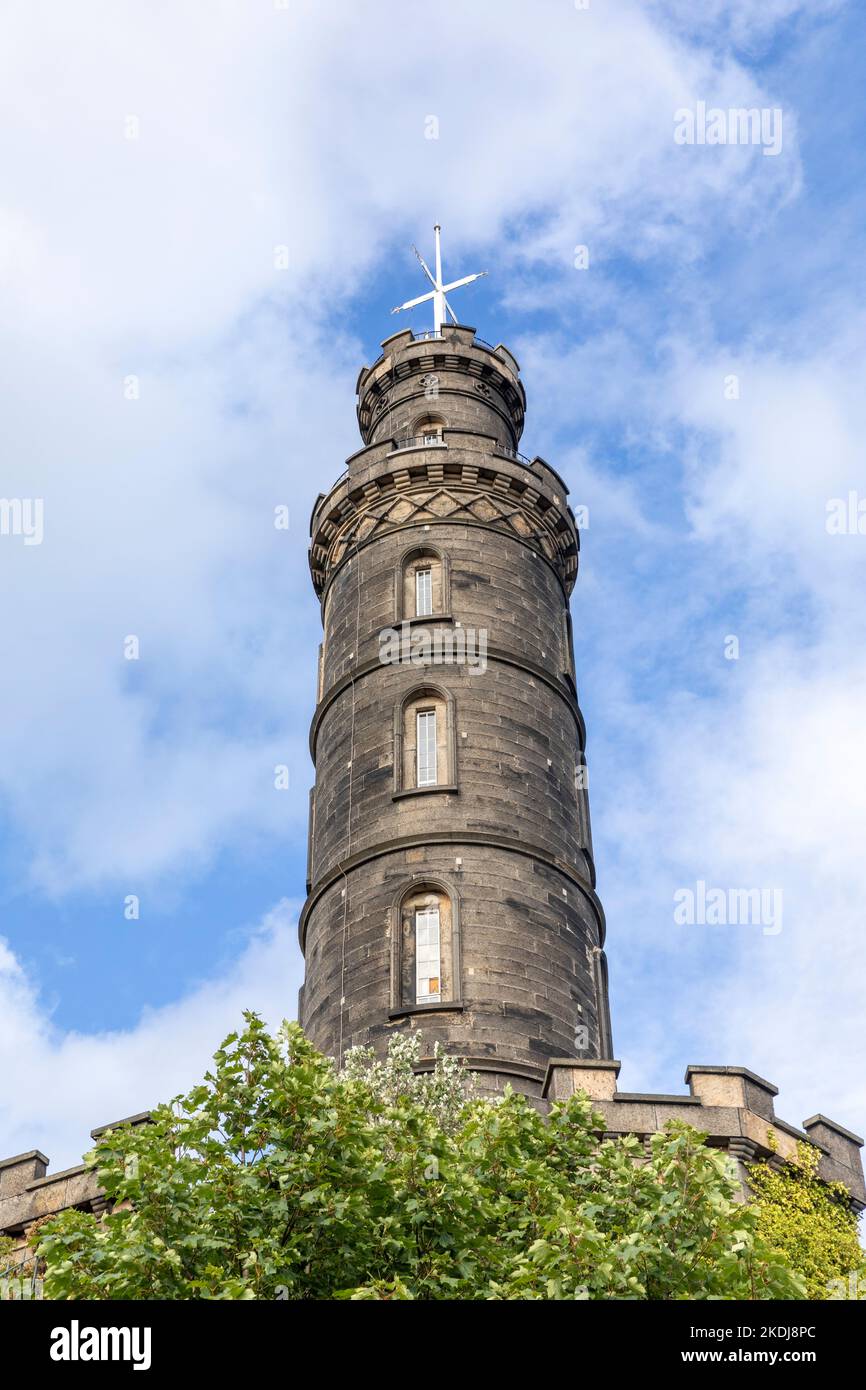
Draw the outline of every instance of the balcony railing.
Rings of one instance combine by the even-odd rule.
[[[532,466],[532,460],[515,449],[505,445],[496,444],[496,452],[508,458],[522,463],[528,466]]]
[[[392,446],[394,451],[428,447],[434,447],[448,448],[441,436],[430,434],[419,435],[392,439]]]
[[[442,331],[424,330],[417,331],[412,330],[413,341],[437,340],[442,341],[445,336]],[[495,351],[495,346],[491,344],[476,334],[473,340],[474,344],[487,348],[491,351]]]

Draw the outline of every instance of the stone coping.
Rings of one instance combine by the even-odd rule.
[[[614,1102],[645,1102],[651,1104],[662,1103],[667,1104],[702,1105],[701,1097],[689,1095],[657,1093],[641,1093],[621,1092],[617,1090],[613,1098]]]
[[[691,1064],[686,1067],[684,1081],[689,1085],[692,1074],[705,1074],[725,1076],[740,1076],[767,1090],[773,1095],[778,1095],[779,1091],[777,1087],[751,1070],[741,1066],[728,1066]]]
[[[49,1158],[39,1150],[35,1149],[4,1159],[0,1160],[0,1169],[10,1167],[30,1161],[41,1162],[47,1166],[49,1163]]]
[[[803,1127],[807,1130],[816,1125],[823,1125],[833,1130],[859,1147],[863,1147],[866,1142],[863,1138],[830,1119],[820,1113],[816,1114],[803,1122]]]
[[[151,1112],[145,1111],[98,1127],[89,1132],[95,1141],[108,1131],[127,1126],[133,1126],[150,1122],[152,1118]]]
[[[45,1173],[50,1159],[40,1151],[35,1149],[0,1161],[0,1171],[9,1182],[9,1190],[0,1190],[0,1235],[13,1234],[20,1237],[34,1221],[71,1207],[97,1211],[104,1207],[104,1195],[99,1187],[95,1167],[84,1162],[53,1173]],[[150,1112],[144,1111],[98,1127],[91,1131],[91,1139],[97,1140],[110,1130],[147,1123],[152,1119]],[[15,1167],[26,1171],[15,1174]]]

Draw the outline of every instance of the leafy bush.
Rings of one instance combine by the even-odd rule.
[[[824,1183],[818,1176],[819,1153],[812,1145],[798,1143],[796,1160],[775,1168],[763,1163],[753,1165],[750,1170],[750,1181],[757,1212],[757,1229],[767,1245],[776,1250],[779,1258],[801,1273],[809,1299],[846,1298],[866,1298],[866,1258],[858,1240],[858,1223],[844,1185]]]
[[[349,1054],[342,1074],[313,1048],[297,1025],[286,1024],[272,1037],[256,1014],[246,1014],[244,1031],[226,1038],[201,1086],[154,1113],[154,1123],[108,1131],[90,1156],[115,1209],[105,1218],[68,1210],[42,1227],[38,1251],[46,1263],[46,1297],[62,1299],[600,1299],[795,1298],[805,1296],[805,1285],[761,1234],[759,1214],[740,1203],[730,1162],[690,1127],[677,1123],[652,1139],[649,1156],[638,1139],[603,1141],[590,1101],[577,1097],[541,1116],[525,1098],[509,1093],[499,1102],[474,1097],[454,1060],[438,1058],[434,1072],[417,1077],[418,1037],[396,1038],[385,1063],[362,1051]]]

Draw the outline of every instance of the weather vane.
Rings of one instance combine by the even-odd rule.
[[[434,318],[434,334],[438,336],[442,327],[446,322],[446,309],[456,325],[458,320],[446,298],[446,293],[469,284],[487,274],[487,271],[469,275],[448,284],[443,284],[440,236],[441,230],[440,225],[436,224],[434,229],[435,235],[435,257],[436,273],[435,278],[414,244],[412,249],[433,287],[432,291],[406,302],[391,311],[395,313],[410,309],[429,300],[433,300]]]

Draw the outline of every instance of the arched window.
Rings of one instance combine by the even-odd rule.
[[[317,703],[321,702],[324,692],[324,673],[325,651],[325,646],[324,641],[319,644],[318,653],[317,678]]]
[[[603,949],[596,947],[594,951],[594,974],[598,1012],[599,1056],[604,1059],[614,1057],[609,1002],[608,965],[606,955]]]
[[[397,578],[397,621],[434,617],[446,618],[450,616],[450,576],[447,558],[433,547],[414,548],[403,557]]]
[[[323,639],[319,649],[318,678],[317,698],[320,702],[324,694],[325,666],[329,639],[331,635],[329,630],[332,590],[329,588],[322,607]]]
[[[575,763],[574,782],[577,813],[578,843],[592,857],[593,856],[588,791],[588,769],[584,753],[579,750]]]
[[[414,439],[421,445],[429,445],[443,444],[443,430],[445,422],[440,416],[426,415],[415,421],[411,433]]]
[[[395,904],[395,919],[392,932],[392,1015],[426,1009],[461,1007],[458,907],[457,898],[451,889],[440,883],[421,882],[402,892]]]
[[[456,745],[454,699],[450,692],[435,686],[421,686],[411,691],[399,704],[395,712],[394,746],[394,796],[436,791],[456,791]]]
[[[310,789],[309,796],[307,866],[306,873],[306,892],[310,893],[312,885],[313,861],[313,846],[315,842],[315,802],[316,790],[315,785]]]
[[[575,672],[572,617],[570,611],[567,607],[564,614],[563,650],[563,672],[571,686],[575,687]]]

